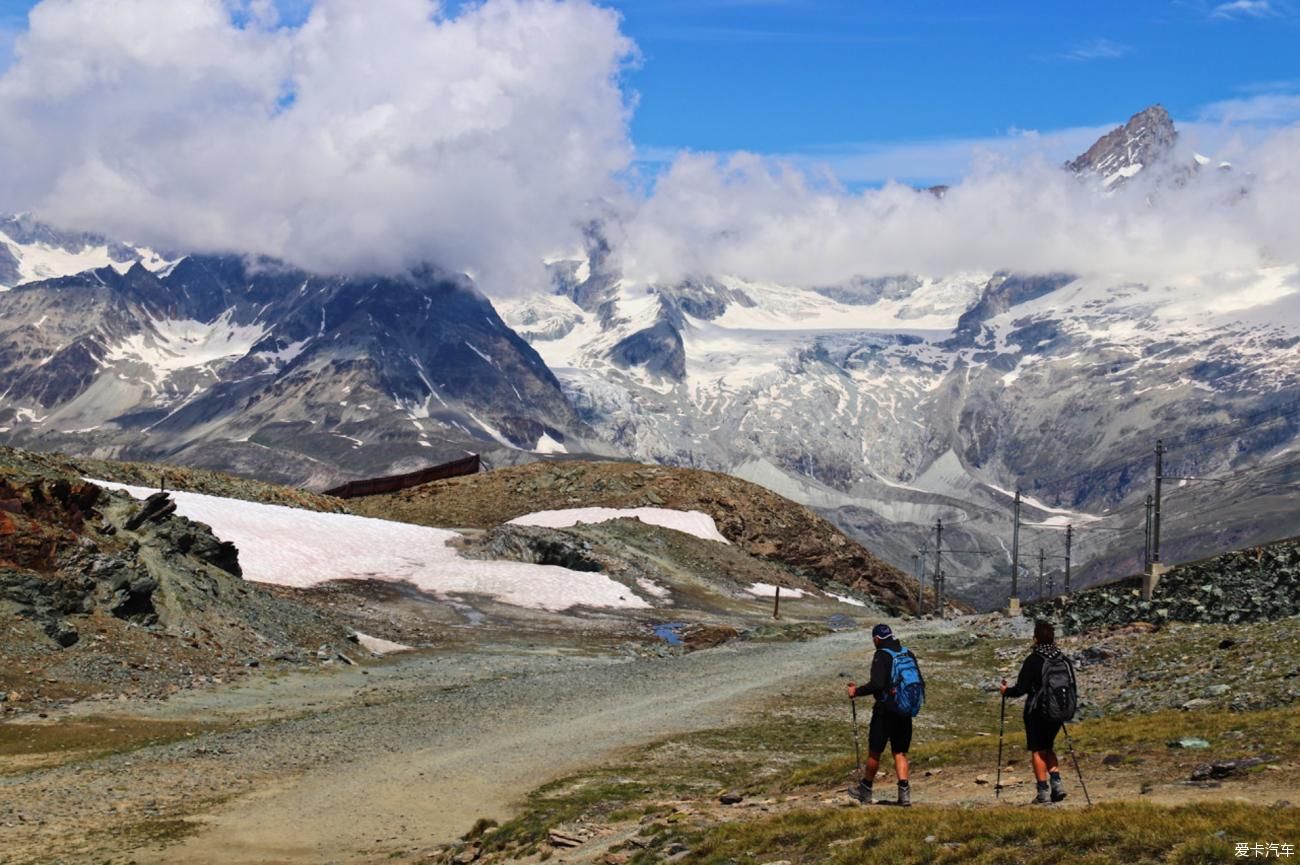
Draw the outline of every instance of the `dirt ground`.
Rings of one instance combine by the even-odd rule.
[[[593,646],[524,637],[428,650],[374,664],[268,674],[221,687],[177,693],[165,701],[84,702],[7,726],[8,740],[31,743],[0,750],[0,863],[283,864],[443,863],[459,848],[452,846],[481,817],[504,823],[538,808],[536,788],[559,780],[558,802],[592,800],[560,827],[583,836],[574,850],[528,842],[498,852],[497,860],[617,863],[651,825],[705,826],[854,807],[844,793],[854,768],[843,684],[866,671],[868,637],[858,629],[806,642],[736,643],[677,657],[633,657]],[[1153,725],[1106,720],[1103,705],[1074,731],[1093,803],[1209,804],[1243,801],[1266,809],[1295,798],[1300,772],[1292,711],[1164,715]],[[989,634],[987,623],[894,622],[896,629],[922,645],[932,698],[918,722],[912,781],[917,812],[1024,807],[1033,790],[1016,708],[1009,711],[1001,799],[994,798],[997,696],[987,684],[1013,669],[1024,649],[1021,639]],[[1086,692],[1113,691],[1126,674],[1116,663],[1155,638],[1141,633],[1111,637],[1112,661],[1082,670]],[[1238,753],[1269,754],[1260,770],[1219,782],[1188,784],[1188,775],[1200,761]],[[1213,728],[1214,752],[1168,749],[1165,735],[1200,733]],[[1061,748],[1072,808],[1085,807],[1072,765]],[[733,787],[743,794],[738,804],[722,805],[717,794]],[[893,799],[893,777],[876,782],[882,798]],[[610,782],[628,802],[602,802]],[[1187,645],[1189,636],[1159,635],[1170,646]]]

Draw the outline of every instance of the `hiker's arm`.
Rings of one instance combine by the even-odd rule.
[[[891,662],[888,656],[883,651],[877,651],[873,660],[869,684],[857,686],[857,696],[869,696],[887,693],[891,685],[890,679],[891,667]]]
[[[1005,691],[1005,696],[1009,698],[1017,698],[1025,695],[1034,690],[1034,678],[1031,674],[1031,667],[1034,655],[1024,661],[1019,672],[1016,683]]]

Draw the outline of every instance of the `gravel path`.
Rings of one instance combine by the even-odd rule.
[[[506,818],[515,802],[540,783],[596,762],[622,748],[674,733],[715,726],[753,710],[785,681],[814,678],[838,687],[837,672],[861,666],[866,653],[864,632],[838,634],[809,643],[739,644],[671,659],[629,660],[503,647],[468,654],[413,657],[379,669],[261,679],[238,688],[187,696],[133,712],[155,719],[225,718],[255,725],[235,731],[0,781],[0,797],[20,801],[27,840],[4,848],[14,861],[104,862],[110,855],[129,853],[141,865],[242,865],[246,863],[346,863],[381,850],[408,850],[430,846],[458,837],[479,817]],[[185,803],[234,796],[200,816],[212,825],[178,844],[130,850],[131,836],[112,835],[105,826],[183,810]]]

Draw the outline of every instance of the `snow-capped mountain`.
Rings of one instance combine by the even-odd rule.
[[[622,279],[597,238],[587,258],[553,264],[555,293],[502,305],[503,318],[538,348],[585,419],[609,441],[641,458],[731,472],[822,510],[896,565],[911,568],[923,544],[933,551],[935,521],[944,520],[945,556],[950,586],[989,602],[1009,592],[1012,494],[1019,485],[1026,493],[1022,552],[1027,598],[1037,591],[1038,549],[1051,569],[1060,570],[1065,526],[1072,526],[1074,577],[1085,580],[1142,567],[1145,508],[1157,438],[1171,446],[1166,473],[1201,476],[1251,472],[1226,484],[1166,486],[1164,560],[1207,554],[1226,543],[1257,541],[1295,533],[1286,497],[1258,498],[1229,518],[1226,503],[1265,477],[1289,476],[1288,449],[1300,430],[1300,420],[1284,409],[1300,407],[1300,276],[1295,266],[1178,277],[1147,286],[1119,277],[977,273],[859,278],[838,286],[793,287],[708,275],[669,285],[641,285]],[[1071,170],[1096,172],[1107,187],[1119,185],[1142,169],[1178,172],[1169,116],[1159,106],[1143,111],[1070,164]]]
[[[1103,184],[1109,187],[1134,177],[1146,167],[1165,163],[1174,150],[1177,140],[1177,133],[1172,119],[1161,105],[1153,105],[1134,115],[1123,125],[1103,136],[1083,154],[1067,163],[1067,168],[1079,174],[1094,174],[1100,177]]]
[[[0,217],[0,292],[22,283],[69,275],[93,269],[110,267],[123,274],[137,261],[151,271],[159,271],[172,263],[167,257],[151,249],[113,241],[94,234],[59,231],[26,215]]]
[[[1293,454],[1300,426],[1300,273],[1291,265],[1228,273],[1204,273],[1141,284],[1119,277],[1002,273],[863,276],[838,285],[790,286],[708,274],[666,285],[625,280],[598,225],[589,228],[585,254],[550,262],[552,291],[492,305],[464,279],[427,270],[398,279],[320,277],[261,260],[159,254],[86,236],[60,235],[26,219],[0,222],[11,290],[0,291],[0,441],[78,453],[183,462],[321,486],[344,477],[403,471],[480,450],[499,463],[560,451],[614,454],[729,472],[819,509],[888,560],[910,570],[928,543],[927,573],[934,573],[935,520],[944,520],[942,564],[951,590],[992,603],[1008,594],[1012,491],[1025,490],[1022,597],[1036,593],[1038,549],[1060,556],[1065,526],[1072,526],[1076,583],[1141,567],[1144,510],[1157,438],[1168,445],[1167,474],[1222,480],[1166,484],[1164,558],[1174,561],[1295,533],[1291,488],[1300,470]],[[1181,165],[1169,116],[1157,106],[1141,113],[1068,165],[1115,190],[1137,175],[1192,183],[1196,170]]]
[[[561,452],[588,434],[546,366],[528,344],[502,323],[490,303],[464,279],[426,270],[400,278],[321,278],[271,262],[189,255],[152,272],[142,261],[23,284],[0,293],[0,438],[8,444],[124,458],[174,461],[323,486],[343,478],[407,470],[480,451],[496,462],[512,462],[530,452]]]

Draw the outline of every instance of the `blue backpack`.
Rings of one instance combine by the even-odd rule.
[[[913,654],[905,648],[898,651],[883,648],[892,657],[891,691],[886,701],[888,708],[903,716],[914,717],[918,715],[924,702],[925,690],[917,662]]]

